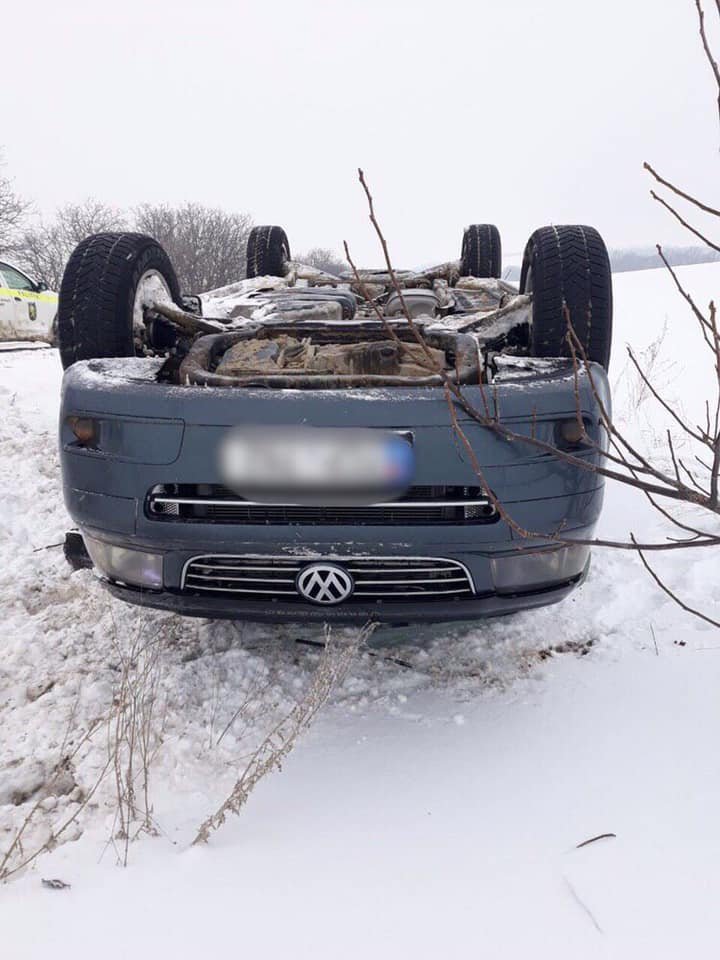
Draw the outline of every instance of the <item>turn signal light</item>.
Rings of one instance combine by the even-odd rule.
[[[576,446],[587,438],[585,423],[580,421],[576,418],[561,421],[558,425],[559,438],[562,446]]]
[[[90,418],[80,417],[67,417],[67,423],[78,442],[82,446],[92,447],[96,446],[98,438],[98,424],[96,420]]]

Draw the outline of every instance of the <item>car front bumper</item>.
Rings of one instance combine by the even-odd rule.
[[[388,624],[425,623],[474,620],[506,615],[562,602],[585,579],[590,563],[589,558],[583,571],[570,580],[532,591],[503,594],[488,593],[443,604],[420,600],[409,603],[348,603],[335,606],[315,606],[308,603],[269,602],[218,596],[194,596],[171,590],[151,591],[103,580],[103,585],[114,597],[139,606],[169,611],[186,616],[268,623],[325,623],[343,625],[362,624],[373,622]]]
[[[493,549],[458,551],[456,545],[447,544],[448,549],[410,555],[398,546],[394,552],[347,551],[343,554],[293,549],[284,554],[259,552],[227,553],[176,548],[157,553],[158,543],[152,544],[153,553],[142,552],[136,540],[119,542],[117,537],[98,539],[97,530],[83,531],[101,582],[115,597],[137,605],[176,612],[187,616],[267,622],[392,623],[462,621],[502,615],[555,603],[565,598],[586,577],[591,557],[587,546],[559,547],[537,541],[502,550],[499,545]],[[337,605],[314,603],[303,598],[291,581],[308,566],[320,561],[336,565],[356,576],[356,593]],[[203,561],[212,563],[252,565],[249,574],[242,565],[234,570],[227,566],[211,579],[220,582],[221,589],[202,591],[187,574],[200,562],[200,573],[210,574]],[[396,569],[392,579],[407,577],[404,595],[372,597],[359,595],[367,576],[380,592],[387,589],[387,567]],[[429,587],[413,583],[412,576],[431,577],[429,573],[399,572],[405,565],[454,566],[452,572],[446,569]],[[280,562],[284,566],[272,572],[287,578],[277,592],[265,589],[275,583],[259,583],[260,571]],[[458,596],[443,592],[454,584],[442,578],[449,575],[464,577],[465,592]],[[248,596],[248,589],[233,592],[234,587],[259,589],[259,595]],[[577,530],[574,535],[585,540],[591,530]],[[374,572],[357,572],[357,566],[370,566]],[[138,562],[134,567],[126,561],[134,554]],[[239,583],[236,579],[249,576],[252,581]]]
[[[151,508],[152,490],[170,485],[179,497],[183,484],[199,490],[222,482],[218,453],[230,429],[242,424],[285,429],[309,423],[318,428],[353,426],[411,435],[415,456],[415,483],[421,487],[475,487],[480,478],[448,421],[447,402],[441,389],[406,388],[389,391],[228,390],[164,385],[145,376],[148,360],[78,362],[65,373],[60,428],[64,495],[69,514],[85,535],[118,548],[119,564],[114,573],[93,557],[113,592],[127,601],[191,615],[265,621],[392,622],[465,620],[545,605],[562,599],[585,575],[587,553],[574,564],[543,564],[542,557],[558,549],[552,538],[560,530],[566,538],[590,540],[602,507],[603,481],[593,470],[601,455],[590,445],[574,457],[588,462],[585,470],[521,440],[511,442],[470,419],[463,419],[463,432],[482,466],[482,485],[493,491],[513,520],[430,522],[400,518],[351,520],[267,520],[179,515],[158,517]],[[369,600],[367,591],[357,589],[339,605],[316,605],[295,595],[291,577],[278,592],[239,591],[228,582],[215,592],[189,588],[184,575],[189,561],[222,557],[340,564],[392,559],[394,565],[418,560],[459,564],[468,571],[471,587],[463,594],[429,598],[410,586],[401,599],[395,594]],[[584,420],[598,434],[597,398],[589,385],[561,370],[499,385],[492,396],[515,431],[552,443],[559,422],[574,415],[578,396]],[[76,417],[92,418],[98,430],[92,447],[78,447],[68,423]],[[122,551],[148,554],[147,577],[133,575],[133,562],[123,566]],[[608,389],[604,372],[598,367],[594,383]],[[483,403],[477,387],[466,391],[475,405]]]

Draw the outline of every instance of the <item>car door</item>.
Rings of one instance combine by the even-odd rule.
[[[14,318],[12,324],[14,335],[11,339],[26,340],[46,339],[53,319],[46,316],[51,305],[40,301],[43,295],[38,292],[37,285],[32,279],[10,264],[0,262],[0,271],[3,277],[3,292],[11,297]]]
[[[4,341],[16,339],[15,326],[15,304],[12,291],[8,286],[3,273],[3,264],[0,262],[0,340]]]

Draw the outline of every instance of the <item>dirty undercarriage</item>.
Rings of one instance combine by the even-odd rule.
[[[290,374],[347,375],[396,375],[411,377],[427,375],[427,359],[443,369],[448,369],[446,352],[428,346],[429,358],[419,344],[401,343],[388,339],[373,341],[364,340],[356,343],[314,342],[311,335],[267,332],[266,337],[239,341],[224,354],[217,368],[219,374],[227,376],[285,373]]]
[[[396,277],[402,298],[388,274],[364,272],[359,283],[351,277],[331,278],[301,269],[275,281],[246,281],[207,295],[206,302],[220,317],[202,319],[200,331],[166,363],[160,378],[183,384],[314,389],[382,385],[438,385],[446,375],[466,384],[491,379],[493,356],[501,352],[520,353],[526,336],[530,297],[518,295],[516,288],[498,279],[460,278],[454,262],[423,273],[402,272]],[[174,309],[155,304],[149,313],[177,322]],[[191,327],[192,318],[182,320]]]
[[[201,336],[192,345],[187,355],[180,363],[175,375],[177,382],[190,385],[225,386],[260,386],[303,389],[329,389],[336,387],[427,385],[441,385],[443,373],[455,374],[461,383],[478,382],[480,376],[477,343],[471,336],[450,331],[428,330],[423,333],[424,346],[419,344],[408,326],[392,328],[392,338],[381,325],[339,325],[306,324],[300,329],[291,325],[250,325],[235,333]]]

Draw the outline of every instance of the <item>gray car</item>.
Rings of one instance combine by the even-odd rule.
[[[580,226],[540,228],[527,243],[519,291],[500,279],[500,239],[496,228],[481,223],[465,230],[461,258],[422,272],[363,271],[335,278],[292,261],[286,235],[279,227],[255,227],[248,245],[246,280],[201,298],[182,297],[169,259],[154,240],[134,233],[90,236],[72,255],[61,288],[58,321],[64,375],[60,421],[60,446],[65,502],[81,536],[69,536],[66,552],[74,564],[92,564],[109,592],[129,602],[195,616],[265,621],[389,622],[465,620],[551,604],[566,597],[586,577],[590,548],[567,541],[590,539],[602,508],[603,478],[595,471],[605,442],[602,424],[611,407],[606,371],[610,354],[612,298],[607,252],[596,230]]]

